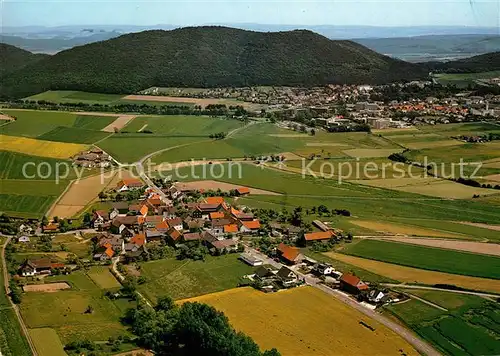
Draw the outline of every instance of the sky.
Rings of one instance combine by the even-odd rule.
[[[209,0],[131,0],[125,1],[109,0],[1,0],[1,26],[33,26],[92,25],[145,25],[168,24],[185,26],[220,23],[253,23],[266,24],[323,25],[418,26],[467,26],[500,27],[500,0],[316,0],[221,0],[217,1]]]

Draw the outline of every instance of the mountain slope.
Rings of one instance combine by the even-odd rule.
[[[476,56],[469,58],[453,61],[442,63],[432,63],[431,66],[432,70],[444,72],[449,73],[475,73],[482,72],[495,71],[500,70],[500,51]]]
[[[8,73],[12,72],[32,63],[36,62],[48,56],[47,55],[39,54],[35,54],[7,44],[0,43],[0,77]]]
[[[260,85],[313,85],[331,83],[382,83],[405,79],[423,78],[427,73],[425,68],[383,56],[351,41],[333,41],[309,31],[299,31],[268,33],[261,33],[221,27],[198,27],[179,29],[171,31],[151,31],[129,34],[113,39],[78,47],[62,52],[10,75],[3,81],[2,94],[21,97],[50,89],[61,89],[116,93],[134,92],[152,86],[179,86],[202,87]]]

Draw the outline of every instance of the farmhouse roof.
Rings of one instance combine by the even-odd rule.
[[[277,272],[277,276],[281,278],[282,279],[287,279],[289,280],[294,279],[297,277],[295,273],[292,270],[285,266],[284,266],[280,268],[281,269]]]
[[[220,219],[224,218],[224,213],[222,212],[211,212],[210,215],[210,219]]]
[[[283,243],[280,243],[277,250],[281,252],[281,257],[286,260],[290,262],[295,262],[298,257],[300,254],[300,249],[293,247],[287,245]]]
[[[168,219],[167,218],[166,223],[170,226],[182,225],[182,219],[178,217],[172,219]]]
[[[228,239],[224,240],[216,240],[212,242],[211,241],[211,245],[217,249],[223,249],[228,247],[232,247],[237,245],[237,242],[231,239]]]
[[[248,194],[250,193],[250,189],[247,187],[239,187],[238,189],[237,187],[237,192],[241,195]]]
[[[320,231],[322,232],[317,232],[305,234],[304,237],[306,241],[326,240],[331,238],[334,235],[332,231]]]
[[[173,228],[171,228],[168,233],[171,238],[174,242],[178,241],[182,236],[182,234],[177,230]]]
[[[205,212],[213,212],[218,210],[220,206],[220,204],[216,204],[201,203],[200,205],[199,203],[197,207],[200,211]]]
[[[221,197],[208,197],[204,199],[207,204],[214,204],[219,205],[224,203],[224,199]]]
[[[254,220],[252,221],[242,221],[242,224],[247,228],[251,230],[256,230],[260,228],[260,221],[258,220]]]
[[[347,273],[343,274],[340,280],[340,281],[344,283],[360,290],[368,289],[368,287],[361,279],[354,275]]]
[[[201,237],[199,233],[188,233],[184,234],[184,240],[187,241],[197,241],[201,239]]]
[[[130,243],[131,243],[142,246],[143,245],[146,243],[146,238],[145,234],[136,234],[131,238]]]
[[[224,225],[224,233],[237,233],[239,231],[238,226],[237,224],[230,224],[228,225]]]

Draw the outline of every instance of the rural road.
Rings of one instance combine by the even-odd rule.
[[[455,290],[441,288],[424,286],[407,284],[398,284],[386,283],[382,283],[381,285],[392,288],[412,289],[423,290],[428,290],[441,291],[460,294],[474,295],[476,296],[490,298],[500,298],[500,294],[495,294],[480,292],[469,291]]]
[[[419,352],[428,356],[437,356],[442,355],[434,349],[431,345],[417,337],[416,335],[405,327],[390,320],[384,316],[359,304],[359,303],[337,290],[332,289],[322,284],[318,283],[319,279],[308,276],[301,273],[294,269],[294,272],[304,279],[307,284],[320,290],[332,296],[369,317],[377,321],[390,329],[401,337],[414,347]],[[283,265],[254,249],[246,246],[246,250],[250,252],[254,255],[263,260],[264,264],[269,264],[277,268],[281,268]]]
[[[123,284],[121,283],[125,280],[125,276],[123,276],[118,270],[117,265],[119,261],[120,257],[117,257],[113,259],[112,266],[112,270],[117,278],[118,278],[120,283]],[[153,306],[149,300],[141,293],[137,291],[136,292],[144,301],[149,307],[153,307]]]
[[[24,335],[30,347],[31,351],[34,356],[38,356],[36,349],[32,340],[30,336],[27,328],[20,314],[18,306],[12,302],[12,300],[8,296],[10,292],[9,281],[9,275],[7,269],[7,265],[5,257],[5,252],[6,246],[11,242],[11,237],[9,236],[3,245],[1,252],[2,270],[4,281],[4,288],[7,298],[11,304],[14,311],[16,315]]]

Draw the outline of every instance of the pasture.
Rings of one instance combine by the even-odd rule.
[[[500,328],[500,309],[494,303],[474,296],[462,295],[446,292],[425,291],[411,290],[412,294],[448,309],[448,311],[441,310],[415,299],[404,303],[387,306],[386,310],[406,324],[422,337],[433,344],[441,351],[446,354],[457,355],[498,354],[500,348],[496,336]]]
[[[445,273],[414,268],[388,263],[332,252],[328,252],[324,254],[333,260],[350,264],[363,269],[368,270],[379,275],[388,277],[401,282],[411,284],[422,284],[427,285],[444,284],[453,285],[467,289],[500,293],[500,282],[497,280]]]
[[[67,355],[63,348],[64,347],[61,342],[58,336],[54,329],[48,328],[38,328],[34,329],[30,329],[29,333],[34,344],[38,355],[43,356],[65,356]]]
[[[0,150],[20,153],[29,155],[62,159],[66,159],[71,157],[84,150],[88,147],[87,145],[70,143],[63,143],[33,139],[29,138],[0,135]]]
[[[59,171],[61,174],[66,172],[62,165],[65,165],[70,162],[64,160],[49,158],[45,157],[45,158],[7,151],[0,151],[0,179],[28,179],[34,175],[36,175],[38,180],[50,180],[54,181],[56,177],[56,168],[59,164]],[[68,173],[68,179],[72,179],[76,176],[74,170],[70,169]]]
[[[346,245],[342,252],[350,255],[411,267],[455,274],[495,279],[500,279],[500,258],[495,256],[489,256],[421,246],[392,242],[365,239],[349,245]]]
[[[66,281],[72,286],[71,290],[60,291],[51,293],[31,292],[25,294],[20,309],[25,322],[30,329],[39,328],[51,328],[55,330],[63,344],[76,340],[88,339],[92,341],[105,341],[110,337],[129,335],[126,329],[120,322],[120,318],[123,314],[121,309],[112,301],[103,295],[103,291],[85,274],[81,272],[75,272],[67,276],[56,276],[48,277],[50,281]],[[135,303],[129,302],[131,308]]]
[[[500,257],[500,244],[496,244],[483,242],[469,241],[461,241],[446,239],[423,237],[425,238],[418,238],[414,237],[410,238],[404,237],[393,237],[385,238],[384,236],[383,241],[397,242],[422,246],[433,247],[448,250],[453,250],[478,254],[490,255]]]
[[[138,290],[142,293],[149,299],[154,302],[161,296],[167,295],[175,299],[183,299],[220,291],[237,287],[241,277],[252,273],[253,268],[238,260],[239,254],[229,254],[227,255],[215,257],[207,256],[205,261],[194,261],[188,260],[180,261],[173,258],[166,259],[141,263],[141,275],[146,278],[146,283],[138,286]]]
[[[465,88],[470,84],[474,84],[477,80],[482,79],[489,79],[494,78],[500,76],[500,71],[488,71],[490,72],[470,73],[457,73],[452,74],[448,73],[438,74],[434,75],[439,83],[443,85],[456,85],[457,87],[461,87]]]
[[[87,274],[100,288],[104,289],[117,288],[121,286],[113,275],[110,271],[109,267],[97,266],[93,266]]]
[[[240,288],[190,299],[184,301],[193,301],[207,303],[224,312],[235,329],[243,332],[253,338],[262,349],[268,349],[276,347],[283,356],[312,355],[382,354],[399,354],[403,352],[408,355],[418,354],[410,345],[386,327],[325,293],[312,287],[300,287],[277,293],[266,294],[250,288]],[[364,326],[361,321],[374,329],[373,331]]]

